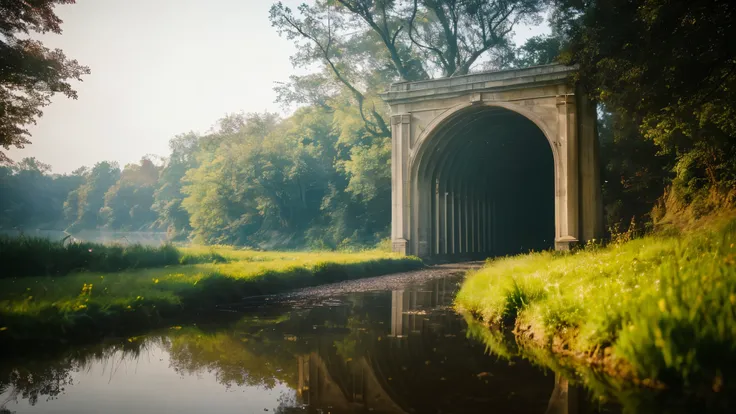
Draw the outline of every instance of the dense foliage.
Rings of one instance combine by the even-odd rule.
[[[578,80],[609,110],[616,113],[618,128],[613,132],[624,145],[635,144],[645,156],[633,161],[641,183],[654,182],[653,188],[642,187],[638,194],[645,198],[661,196],[660,167],[665,161],[671,175],[666,180],[669,189],[655,218],[673,219],[677,216],[696,218],[736,201],[736,80],[736,51],[733,40],[736,35],[736,4],[725,0],[688,1],[680,0],[637,0],[631,1],[599,0],[584,2],[569,0],[558,0],[555,19],[559,31],[565,34],[569,43],[562,60],[580,65]]]
[[[322,108],[305,107],[284,121],[274,114],[233,114],[219,121],[213,133],[202,136],[192,133],[178,136],[171,140],[172,155],[160,166],[145,158],[139,163],[126,165],[122,170],[113,162],[99,162],[92,169],[81,168],[70,175],[49,175],[49,167],[28,158],[11,167],[0,167],[0,184],[3,192],[0,228],[27,231],[45,229],[67,230],[71,233],[96,229],[115,231],[168,231],[173,239],[191,238],[202,243],[260,246],[335,248],[376,243],[387,235],[390,190],[389,143],[382,139],[365,139],[360,129],[351,130],[351,124],[361,123],[348,113],[339,114]]]
[[[75,100],[77,95],[69,81],[73,80],[81,80],[81,76],[90,73],[89,69],[76,61],[68,59],[61,49],[52,50],[45,47],[40,41],[28,38],[29,33],[61,33],[61,21],[54,11],[56,4],[73,4],[75,0],[36,0],[32,1],[0,1],[0,82],[0,145],[7,150],[12,146],[22,147],[30,142],[27,126],[42,115],[42,108],[50,103],[52,96],[59,92]],[[8,159],[0,150],[0,162]]]

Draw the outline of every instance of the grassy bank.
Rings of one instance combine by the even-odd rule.
[[[310,252],[257,252],[218,248],[182,248],[182,258],[210,256],[222,258],[226,262],[188,265],[114,273],[96,272],[73,273],[62,277],[32,277],[0,279],[0,342],[36,341],[85,341],[107,335],[122,335],[181,320],[200,312],[213,310],[215,306],[235,303],[246,297],[284,292],[291,289],[416,269],[424,266],[419,259],[375,251],[355,253]]]
[[[0,262],[2,266],[1,278],[37,276],[59,276],[74,272],[86,271],[113,272],[125,270],[160,267],[182,264],[205,263],[224,259],[212,255],[210,251],[199,251],[183,253],[172,245],[164,245],[156,247],[144,246],[138,244],[126,245],[104,244],[84,242],[55,241],[44,238],[0,236]]]
[[[590,366],[597,366],[612,374],[670,386],[686,386],[719,393],[736,387],[736,219],[708,225],[699,230],[676,236],[652,236],[601,248],[591,248],[571,254],[544,252],[495,260],[468,277],[456,299],[456,307],[498,331],[513,330],[516,342],[527,348],[542,348]]]

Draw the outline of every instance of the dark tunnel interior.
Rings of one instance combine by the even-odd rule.
[[[434,145],[420,172],[431,186],[430,254],[434,256],[486,257],[507,255],[535,250],[545,250],[553,247],[555,234],[554,159],[550,145],[542,132],[533,122],[521,115],[506,109],[489,107],[473,107],[444,122],[433,135]]]

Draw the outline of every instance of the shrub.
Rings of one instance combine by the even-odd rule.
[[[45,238],[25,237],[12,238],[8,237],[0,237],[0,263],[4,263],[1,278],[56,275],[62,275],[77,271],[95,271],[112,272],[127,269],[159,267],[179,264],[181,254],[174,246],[167,244],[156,247],[144,246],[137,244],[127,246],[119,245],[105,245],[96,243],[80,242],[53,241]]]

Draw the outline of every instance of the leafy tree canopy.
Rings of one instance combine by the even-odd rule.
[[[698,204],[702,213],[715,206],[736,200],[736,89],[736,47],[733,41],[736,36],[736,6],[732,1],[718,0],[693,1],[675,0],[638,0],[632,1],[598,0],[587,2],[572,0],[558,0],[554,16],[557,28],[569,38],[569,48],[563,55],[563,62],[579,64],[578,81],[611,111],[634,125],[643,138],[652,141],[661,153],[673,156],[675,161],[671,168],[675,176],[669,201],[687,205]]]
[[[7,150],[13,146],[21,148],[30,142],[27,126],[43,115],[42,108],[50,103],[52,96],[58,92],[76,100],[77,95],[70,82],[72,80],[81,81],[82,76],[90,73],[89,68],[81,65],[75,60],[67,58],[61,49],[52,50],[45,47],[41,42],[25,37],[32,33],[61,33],[61,21],[53,10],[57,4],[73,4],[75,0],[35,0],[29,1],[11,0],[0,2],[0,82],[0,144]],[[0,162],[9,162],[7,156],[0,150]]]

